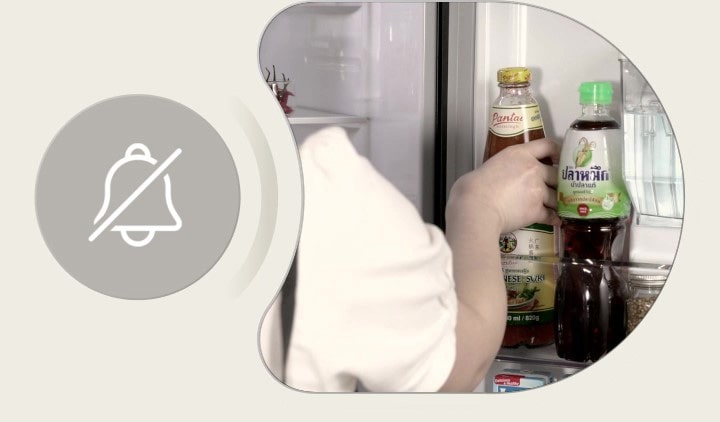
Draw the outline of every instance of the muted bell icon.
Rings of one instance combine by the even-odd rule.
[[[174,232],[182,229],[182,220],[173,203],[171,182],[167,169],[183,151],[178,148],[160,164],[157,159],[153,158],[148,147],[141,143],[134,143],[127,148],[123,157],[113,164],[106,174],[104,185],[104,195],[101,207],[93,221],[94,229],[88,240],[93,243],[104,231],[119,232],[124,242],[133,247],[142,247],[148,245],[158,232]],[[153,183],[161,177],[163,183]]]

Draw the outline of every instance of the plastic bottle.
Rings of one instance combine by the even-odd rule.
[[[555,301],[555,343],[558,356],[573,361],[595,361],[612,349],[625,338],[627,314],[626,306],[627,288],[624,279],[612,263],[622,258],[625,226],[632,207],[622,177],[622,135],[619,124],[608,114],[612,100],[612,85],[607,82],[584,82],[579,89],[582,114],[570,127],[566,133],[560,156],[558,186],[558,214],[561,219],[562,267],[557,283]]]
[[[546,263],[532,261],[533,257],[557,255],[557,251],[554,231],[551,225],[535,224],[527,228],[501,235],[499,245],[502,256],[502,266],[508,296],[508,307],[507,324],[502,347],[515,347],[523,345],[532,347],[552,344],[554,338],[553,331],[553,308],[555,281],[554,268]],[[531,71],[526,67],[501,68],[497,74],[500,91],[498,98],[493,102],[490,114],[489,128],[484,156],[484,161],[508,146],[529,142],[545,137],[542,118],[539,106],[530,89]],[[548,161],[544,164],[552,164]]]

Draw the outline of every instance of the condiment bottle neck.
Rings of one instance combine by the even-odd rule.
[[[499,83],[498,85],[500,88],[500,96],[530,96],[531,92],[530,87],[528,83],[508,84]]]
[[[609,105],[595,104],[583,104],[582,107],[580,120],[604,120],[611,119],[610,113],[610,109]]]

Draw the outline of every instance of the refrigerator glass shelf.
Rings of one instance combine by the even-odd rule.
[[[576,362],[563,359],[557,356],[554,344],[548,346],[529,348],[522,346],[515,348],[501,348],[496,358],[497,361],[501,361],[532,364],[557,367],[581,369],[590,366],[593,362]]]
[[[369,120],[365,117],[355,116],[329,112],[301,107],[295,107],[292,113],[287,116],[291,125],[307,125],[360,124],[365,123]]]
[[[309,14],[314,13],[327,15],[344,14],[348,14],[353,13],[362,7],[362,3],[356,2],[323,2],[321,3],[306,3],[292,7],[286,10],[286,13],[291,14],[291,13],[298,14]]]

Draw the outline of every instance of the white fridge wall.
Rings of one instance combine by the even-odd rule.
[[[434,30],[426,30],[429,24],[434,25],[434,16],[428,16],[428,5],[421,3],[341,3],[319,4],[308,3],[295,6],[280,13],[267,27],[260,46],[260,69],[276,67],[278,77],[283,73],[291,79],[289,89],[294,94],[288,102],[294,108],[308,108],[335,113],[366,117],[368,123],[346,125],[357,149],[421,211],[427,207],[428,198],[423,197],[423,185],[429,183],[423,171],[427,157],[423,150],[432,142],[434,95]],[[293,132],[298,144],[323,124],[293,125]]]
[[[513,66],[528,66],[532,72],[532,89],[540,105],[547,136],[561,142],[567,128],[579,115],[580,109],[578,88],[581,82],[595,80],[612,81],[615,93],[611,113],[619,122],[621,106],[619,53],[616,48],[592,30],[564,16],[532,6],[502,3],[479,3],[476,10],[477,29],[476,33],[475,130],[475,167],[481,163],[487,134],[487,120],[490,105],[499,93],[496,75],[499,68]]]
[[[260,46],[260,65],[264,72],[275,64],[279,77],[281,71],[291,79],[290,90],[295,96],[290,98],[290,104],[351,115],[366,115],[366,109],[361,97],[367,89],[369,11],[367,6],[354,4],[325,6],[317,4],[300,4],[280,12],[265,30]]]

